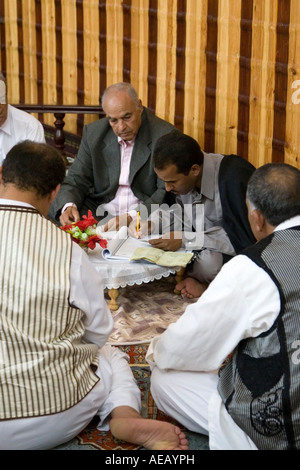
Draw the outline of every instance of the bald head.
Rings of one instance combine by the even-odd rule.
[[[143,108],[142,103],[133,87],[128,83],[121,82],[112,85],[105,90],[102,99],[102,106],[110,125],[112,128],[115,135],[125,141],[133,141],[135,138],[142,124],[142,116]]]
[[[255,170],[248,183],[246,197],[252,209],[258,209],[265,218],[269,224],[275,227],[286,220],[295,216],[300,215],[300,172],[296,167],[283,163],[270,163],[262,166]]]

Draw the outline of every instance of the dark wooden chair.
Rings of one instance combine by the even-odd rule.
[[[105,114],[101,106],[57,105],[37,105],[13,104],[13,106],[29,113],[37,113],[44,127],[46,140],[48,144],[52,145],[60,151],[65,160],[66,166],[69,167],[76,156],[81,139],[83,126],[83,119],[85,114],[93,114],[101,118],[105,116]],[[76,134],[64,131],[65,119],[66,114],[77,114],[77,132]],[[51,113],[54,117],[53,126],[48,125],[43,123],[42,115],[46,113]]]

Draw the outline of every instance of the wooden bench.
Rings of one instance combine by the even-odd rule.
[[[45,132],[45,136],[47,143],[56,147],[64,157],[67,168],[71,165],[72,161],[76,156],[81,139],[83,126],[83,118],[85,114],[94,114],[99,116],[99,119],[106,116],[101,106],[90,106],[68,105],[37,105],[17,104],[13,104],[13,106],[29,113],[37,113],[43,125]],[[77,114],[78,116],[77,122],[78,134],[76,134],[64,131],[65,121],[64,121],[66,114]],[[44,113],[51,113],[54,117],[53,126],[48,125],[43,123],[41,118]]]

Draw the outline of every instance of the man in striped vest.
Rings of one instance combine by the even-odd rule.
[[[149,348],[147,358],[152,368],[152,394],[158,407],[192,431],[209,435],[210,450],[300,450],[300,407],[299,394],[300,370],[300,170],[287,164],[271,163],[258,168],[250,178],[246,195],[249,221],[254,235],[258,241],[224,265],[220,272],[197,302],[187,307],[185,313],[160,336],[155,338]]]
[[[64,178],[65,169],[61,154],[47,144],[25,141],[16,145],[9,151],[0,171],[0,225],[1,229],[0,246],[0,450],[32,450],[52,448],[73,438],[85,428],[94,416],[99,416],[99,428],[104,430],[110,428],[114,436],[149,448],[162,448],[187,449],[187,440],[179,428],[169,423],[143,419],[140,414],[141,406],[140,393],[130,369],[127,356],[118,349],[105,344],[113,328],[113,319],[104,299],[102,278],[94,269],[85,252],[72,240],[70,236],[46,218],[49,208],[57,193]]]

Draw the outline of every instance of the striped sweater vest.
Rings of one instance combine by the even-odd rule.
[[[268,237],[242,252],[268,273],[276,285],[280,294],[281,304],[280,313],[271,328],[258,336],[243,340],[235,350],[231,361],[220,370],[219,392],[230,415],[237,424],[252,440],[259,450],[300,450],[300,227],[293,228],[274,232]]]
[[[83,314],[80,310],[70,306],[68,300],[70,289],[70,268],[72,244],[70,236],[39,214],[35,209],[13,206],[0,206],[0,225],[1,229],[0,248],[0,420],[41,416],[61,412],[75,405],[92,389],[99,379],[92,371],[91,365],[98,365],[98,346],[84,343],[82,339],[84,328],[81,318]]]

